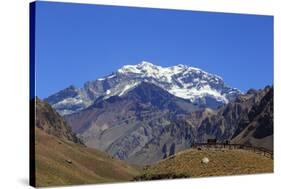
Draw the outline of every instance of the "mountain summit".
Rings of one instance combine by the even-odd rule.
[[[46,100],[62,115],[67,115],[79,111],[88,107],[94,103],[98,98],[102,98],[106,99],[112,96],[122,96],[143,82],[151,83],[165,90],[174,96],[189,100],[193,103],[211,108],[216,108],[221,105],[233,100],[241,93],[238,89],[227,86],[224,82],[222,78],[214,74],[209,73],[197,68],[184,65],[181,64],[169,67],[158,66],[146,61],[142,61],[141,63],[134,65],[125,65],[111,74],[93,81],[86,82],[82,88],[78,88],[71,86],[50,96]]]

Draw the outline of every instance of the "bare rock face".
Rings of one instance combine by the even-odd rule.
[[[103,150],[120,159],[126,160],[132,163],[143,164],[149,164],[174,154],[178,151],[189,147],[193,142],[193,130],[188,123],[180,118],[181,115],[201,109],[188,100],[176,97],[167,92],[154,84],[144,82],[122,97],[114,96],[104,100],[98,100],[90,107],[82,111],[66,116],[64,116],[74,131],[84,141],[87,146]]]
[[[117,158],[136,164],[147,165],[168,157],[182,150],[189,148],[194,142],[205,142],[210,138],[216,138],[218,142],[222,142],[226,140],[230,140],[241,132],[251,121],[253,116],[261,111],[254,111],[256,106],[264,101],[269,101],[265,97],[270,90],[266,88],[263,90],[252,90],[245,94],[241,95],[235,100],[215,110],[197,105],[188,100],[176,97],[167,92],[161,88],[153,84],[144,82],[122,96],[113,96],[107,99],[100,98],[91,106],[86,109],[65,117],[75,133],[84,141],[87,146],[99,149],[108,153]],[[264,122],[272,128],[271,118],[264,117]],[[256,133],[256,135],[266,132],[259,131],[261,128],[265,128],[265,123]],[[260,144],[256,143],[257,147]]]
[[[43,101],[36,97],[35,102],[35,108],[36,112],[35,119],[35,126],[40,129],[51,135],[76,143],[82,143],[80,139],[79,140],[73,132],[72,133],[71,127],[68,126],[66,121],[46,102]]]
[[[260,100],[260,101],[253,106],[252,107],[248,114],[248,119],[246,123],[243,122],[239,123],[236,131],[233,136],[232,142],[256,146],[265,148],[273,151],[273,87],[269,87],[265,89],[266,93]]]
[[[273,121],[272,117],[273,113],[272,108],[273,108],[273,104],[270,99],[273,99],[273,87],[267,87],[262,90],[251,90],[247,93],[239,96],[235,101],[228,104],[219,108],[215,114],[204,118],[199,125],[196,140],[198,142],[203,142],[210,138],[216,138],[220,142],[232,139],[240,133],[255,119],[256,115],[260,112],[266,111],[266,108],[268,113],[265,115],[271,115],[263,121],[261,120],[257,121],[260,123],[264,122],[268,126],[262,126],[262,128],[268,127],[271,128],[273,127]],[[272,135],[272,130],[267,129],[268,133],[262,132],[266,135]]]

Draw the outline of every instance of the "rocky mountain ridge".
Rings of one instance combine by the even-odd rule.
[[[241,132],[241,124],[248,123],[250,113],[262,102],[273,98],[271,93],[272,87],[267,87],[262,90],[251,90],[247,93],[241,95],[234,101],[222,106],[216,110],[199,106],[188,100],[176,97],[159,87],[150,83],[143,83],[131,91],[122,96],[114,96],[107,99],[102,98],[86,109],[71,115],[64,116],[73,129],[86,144],[88,146],[102,150],[120,159],[128,161],[132,163],[144,165],[154,163],[175,153],[188,148],[195,142],[205,142],[210,138],[215,138],[220,142],[227,140],[231,140],[235,134]],[[272,121],[272,115],[268,120],[269,128]],[[271,111],[267,111],[268,114],[273,114]]]
[[[76,143],[83,144],[81,140],[77,138],[75,133],[73,133],[71,128],[64,119],[64,118],[59,115],[48,103],[43,101],[36,97],[34,100],[35,100],[35,111],[36,109],[35,118],[35,126],[39,129],[40,129],[49,134],[71,142]]]
[[[132,65],[126,65],[109,75],[105,77],[92,81],[86,82],[82,88],[78,88],[71,86],[52,95],[44,100],[48,101],[61,115],[65,115],[77,112],[88,107],[94,103],[97,99],[101,97],[106,99],[112,96],[121,96],[125,94],[141,83],[144,82],[150,82],[165,90],[171,94],[178,97],[189,100],[194,103],[212,108],[216,108],[233,100],[241,93],[238,89],[227,86],[224,82],[222,78],[214,74],[208,73],[200,69],[180,64],[175,66],[165,67],[158,66],[146,61],[142,61],[140,64]]]

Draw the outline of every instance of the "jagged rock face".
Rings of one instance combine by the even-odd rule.
[[[271,116],[273,115],[272,110],[270,114],[271,107],[272,109],[274,103],[270,104],[270,95],[272,99],[272,95],[271,91],[274,89],[267,87],[263,90],[251,90],[247,93],[238,97],[235,101],[228,104],[218,109],[216,114],[203,119],[199,125],[197,134],[196,139],[197,142],[201,142],[205,141],[209,138],[215,138],[219,141],[229,140],[234,137],[241,133],[245,128],[249,126],[254,119],[256,119],[257,112],[264,111],[266,107],[269,116],[264,120],[265,125],[261,127],[264,129],[267,127],[272,128],[273,126],[273,120]],[[263,121],[259,119],[258,124],[261,124]],[[263,106],[260,104],[265,104],[268,106]],[[272,135],[272,130],[268,129]]]
[[[69,127],[64,119],[54,110],[52,108],[47,102],[42,101],[38,98],[36,98],[35,101],[35,108],[36,112],[35,119],[35,126],[40,129],[51,135],[53,135],[62,139],[70,141],[76,143],[82,143],[80,139],[79,140],[73,132],[72,133],[71,127]]]
[[[91,102],[91,101],[86,95],[86,93],[84,93],[79,89],[78,89],[73,86],[71,86],[67,88],[58,92],[58,93],[52,95],[45,99],[58,113],[62,115],[66,115],[71,113],[79,111],[87,107],[88,107]]]
[[[144,164],[155,162],[171,153],[175,153],[175,144],[177,144],[177,150],[183,149],[190,146],[193,138],[191,128],[186,127],[178,122],[178,116],[201,109],[189,101],[172,95],[154,84],[144,82],[123,96],[114,96],[107,99],[98,99],[93,105],[82,111],[66,116],[65,117],[73,129],[84,142],[88,146],[105,151],[120,159],[124,159],[133,163]],[[168,146],[167,152],[160,149],[164,145]],[[144,154],[151,156],[147,158],[139,154]]]
[[[255,107],[262,102],[264,103],[268,101],[267,95],[270,88],[266,88],[258,91],[252,90],[245,94],[241,95],[234,101],[223,106],[216,110],[199,106],[189,100],[182,99],[175,96],[155,85],[150,83],[143,82],[130,91],[121,96],[113,96],[105,99],[101,98],[97,99],[93,105],[83,110],[65,117],[75,132],[88,146],[105,151],[116,157],[133,163],[142,165],[154,163],[175,153],[188,148],[195,142],[205,142],[210,138],[215,138],[219,141],[229,140],[237,133],[239,134],[245,127],[241,128],[243,124],[247,125],[251,122],[254,112],[258,112]],[[268,119],[263,120],[269,125]]]
[[[266,93],[258,103],[254,104],[248,114],[248,121],[239,123],[236,132],[234,133],[232,141],[236,143],[240,143],[250,145],[262,147],[266,148],[273,151],[273,88],[267,88],[263,91],[266,91]]]
[[[178,115],[170,124],[165,126],[160,134],[150,143],[132,158],[129,157],[127,160],[138,163],[147,163],[147,159],[151,158],[155,161],[162,155],[163,158],[169,156],[169,150],[173,147],[175,152],[177,152],[190,147],[190,144],[197,142],[205,142],[210,138],[215,138],[220,142],[230,140],[234,137],[236,138],[231,142],[235,143],[250,144],[257,147],[264,147],[272,151],[273,145],[273,87],[267,87],[262,90],[251,90],[247,93],[238,97],[235,101],[221,107],[217,110],[212,110],[207,108],[192,112],[182,115]]]
[[[240,93],[239,89],[232,88],[227,86],[222,79],[222,78],[216,75],[208,73],[200,69],[183,65],[178,65],[170,67],[163,67],[154,65],[151,63],[143,61],[142,63],[135,65],[126,65],[109,75],[103,78],[100,78],[94,81],[89,81],[85,83],[83,88],[79,89],[72,86],[57,93],[45,99],[62,115],[67,115],[84,109],[92,104],[101,97],[106,99],[112,96],[121,96],[125,94],[141,83],[144,82],[148,82],[152,83],[174,95],[181,98],[188,99],[194,103],[212,108],[215,108],[234,100]]]
[[[167,124],[161,124],[161,122],[153,122],[148,126],[143,127],[149,131],[148,137],[152,135],[148,141],[143,147],[138,149],[136,153],[132,156],[128,156],[126,160],[132,163],[144,165],[154,163],[162,159],[164,159],[178,152],[191,147],[194,142],[194,139],[196,135],[196,129],[191,126],[188,122],[186,122],[179,118],[174,118],[170,119],[163,116],[162,120]],[[130,137],[126,137],[123,143],[118,143],[118,145],[123,145],[130,141]],[[138,138],[140,134],[134,133],[135,138]]]

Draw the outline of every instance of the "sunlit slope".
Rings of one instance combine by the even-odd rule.
[[[92,149],[90,149],[82,145],[63,140],[51,135],[49,135],[40,129],[36,128],[36,141],[35,145],[36,155],[36,186],[51,186],[80,184],[99,183],[109,182],[128,181],[138,174],[138,170],[135,168],[121,161],[114,159],[110,156],[102,152]]]
[[[171,172],[171,175],[182,175],[185,177],[193,177],[214,176],[229,175],[248,174],[265,173],[269,173],[273,172],[273,160],[256,153],[244,150],[224,150],[220,151],[212,150],[199,150],[191,149],[179,153],[167,159],[161,161],[154,165],[147,167],[144,171],[142,177],[144,181],[152,177],[157,177],[157,175],[164,175]],[[205,164],[200,161],[205,157],[209,158],[209,163]]]

